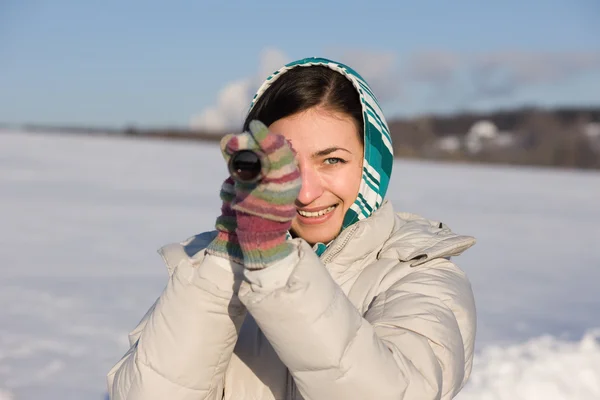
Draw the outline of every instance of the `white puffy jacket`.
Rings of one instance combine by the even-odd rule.
[[[476,325],[476,315],[472,291],[467,277],[450,259],[475,244],[473,237],[455,235],[445,225],[405,213],[394,214],[391,203],[387,202],[370,217],[345,229],[320,258],[302,239],[292,239],[296,252],[277,264],[261,271],[245,272],[242,267],[215,256],[205,255],[203,249],[214,238],[214,231],[198,235],[185,242],[165,246],[160,251],[168,267],[170,279],[162,294],[130,335],[131,348],[108,374],[108,388],[112,400],[293,399],[317,400],[352,399],[450,399],[463,387],[471,371]]]

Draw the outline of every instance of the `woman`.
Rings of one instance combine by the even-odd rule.
[[[269,167],[255,183],[240,183],[228,178],[221,187],[222,211],[216,222],[216,231],[200,234],[184,242],[166,246],[160,249],[171,277],[162,295],[130,335],[131,348],[109,373],[108,382],[111,399],[312,399],[449,399],[456,395],[468,379],[472,363],[475,332],[475,310],[471,287],[464,273],[449,260],[474,244],[474,238],[453,234],[446,226],[406,213],[396,214],[385,197],[393,162],[392,146],[385,119],[370,88],[356,72],[341,63],[313,57],[288,64],[268,78],[258,91],[244,125],[244,134],[226,136],[221,143],[226,162],[239,150],[258,150]]]

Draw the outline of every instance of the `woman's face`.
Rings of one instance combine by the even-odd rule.
[[[289,140],[297,154],[302,180],[302,187],[296,202],[297,213],[292,223],[292,232],[294,236],[303,238],[312,245],[318,242],[327,243],[336,237],[341,229],[344,215],[356,199],[361,181],[363,156],[363,146],[358,136],[358,131],[353,119],[349,115],[332,112],[322,108],[317,107],[280,119],[271,124],[269,128],[272,132],[281,134]]]

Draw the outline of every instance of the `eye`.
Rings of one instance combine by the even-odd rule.
[[[324,163],[330,165],[341,164],[345,164],[346,162],[346,161],[340,158],[335,157],[331,157],[324,160]]]

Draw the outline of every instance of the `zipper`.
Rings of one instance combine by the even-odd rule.
[[[287,393],[288,391],[286,398],[289,400],[296,400],[296,386],[293,378],[291,374],[288,369],[286,369],[287,377]]]
[[[321,257],[322,262],[326,264],[332,260],[336,255],[340,253],[352,237],[358,227],[356,224],[346,229],[344,237],[342,237],[340,242],[336,244],[336,246],[326,250]],[[297,390],[295,382],[291,374],[288,369],[286,369],[287,379],[287,385],[288,391],[287,398],[289,400],[297,400]]]
[[[297,398],[296,394],[297,392],[295,382],[292,376],[291,381],[291,387],[292,391],[291,400],[296,400]]]
[[[325,265],[332,260],[337,254],[339,254],[352,237],[358,227],[356,224],[346,229],[346,235],[342,239],[340,243],[330,250],[329,249],[324,252],[322,256],[322,260]]]

